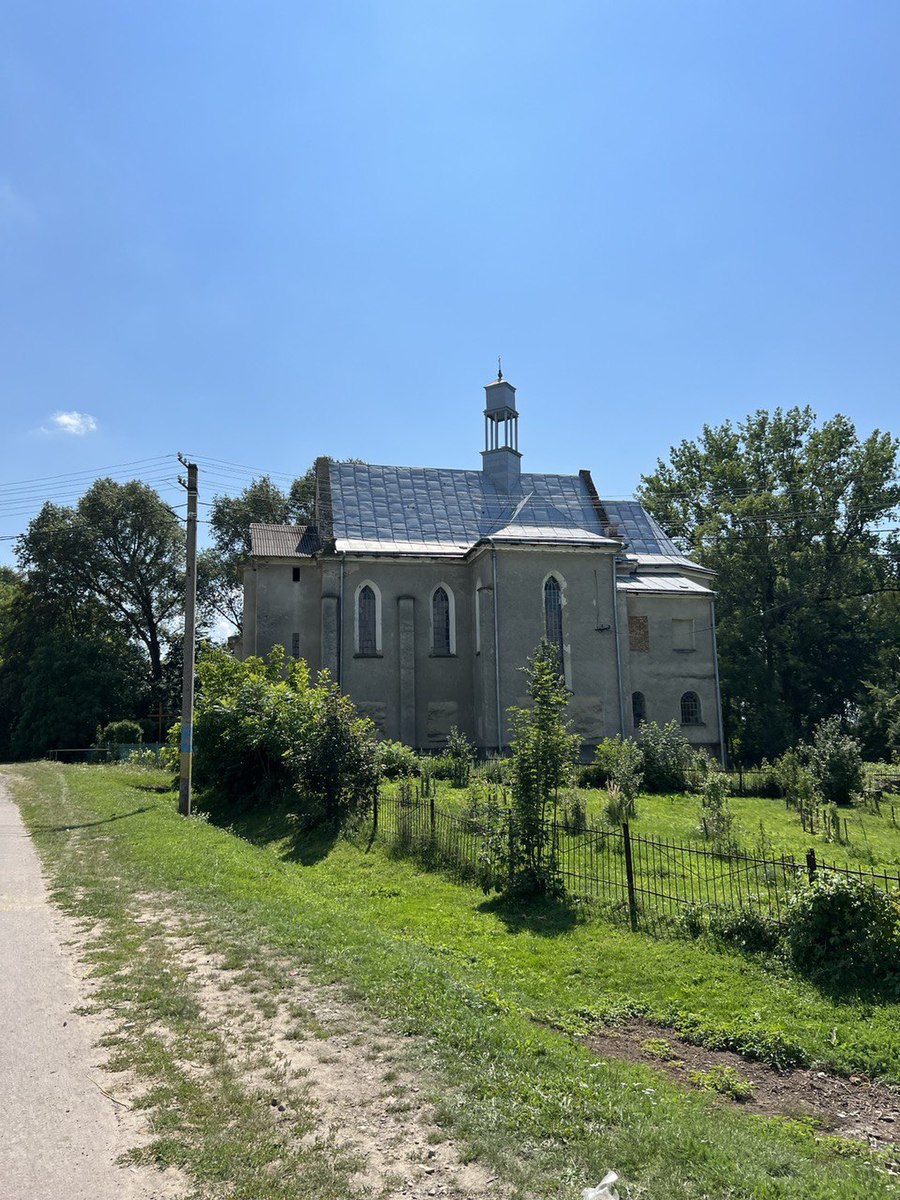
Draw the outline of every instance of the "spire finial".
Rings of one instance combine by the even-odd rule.
[[[501,359],[498,355],[498,371],[497,380],[498,382],[503,380],[502,368],[501,363]]]

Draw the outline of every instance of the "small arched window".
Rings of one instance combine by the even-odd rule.
[[[646,704],[644,695],[641,691],[637,691],[632,694],[632,702],[633,724],[636,729],[646,722]]]
[[[378,653],[377,640],[377,626],[376,599],[374,591],[369,585],[364,585],[358,593],[358,653],[363,656],[374,656]]]
[[[449,595],[443,586],[439,586],[432,595],[432,650],[435,655],[442,656],[448,656],[452,655],[451,634],[451,607]]]
[[[683,694],[681,698],[681,723],[684,725],[697,725],[701,724],[701,710],[700,699],[696,692],[690,691]]]
[[[562,673],[563,666],[562,594],[559,582],[554,575],[550,575],[544,585],[544,619],[546,639],[557,648],[559,659],[559,668]]]

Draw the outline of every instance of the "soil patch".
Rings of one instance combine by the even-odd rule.
[[[723,1102],[738,1105],[742,1110],[763,1115],[813,1120],[823,1132],[865,1142],[873,1149],[900,1154],[900,1090],[857,1073],[847,1078],[816,1069],[797,1069],[781,1072],[732,1052],[712,1050],[686,1042],[670,1029],[637,1018],[627,1023],[595,1031],[584,1040],[598,1054],[653,1066],[688,1086],[699,1086],[691,1081],[692,1074],[729,1066],[752,1085],[752,1098],[739,1102],[722,1097]]]

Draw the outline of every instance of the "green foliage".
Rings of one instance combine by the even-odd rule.
[[[401,742],[388,740],[378,742],[378,760],[382,777],[386,779],[411,778],[419,775],[421,770],[419,759],[412,749]]]
[[[740,1075],[735,1068],[725,1064],[719,1064],[706,1071],[695,1071],[690,1074],[690,1080],[697,1086],[739,1102],[749,1101],[753,1096],[753,1090],[751,1082]]]
[[[92,599],[113,623],[146,651],[152,683],[158,687],[162,679],[164,653],[172,622],[183,606],[185,537],[178,518],[152,487],[137,481],[121,484],[107,478],[96,480],[73,508],[46,503],[17,543],[16,554],[36,594],[43,599],[55,598],[75,605]]]
[[[342,823],[368,807],[378,776],[378,746],[371,722],[358,717],[349,698],[343,696],[324,671],[314,683],[304,661],[289,658],[282,647],[275,647],[266,660],[251,657],[242,663],[223,650],[208,649],[199,657],[197,670],[200,682],[195,714],[193,771],[197,787],[214,789],[241,806],[277,797],[290,799],[292,810],[307,824]],[[177,747],[180,728],[176,726],[170,738]]]
[[[688,790],[695,758],[693,750],[681,733],[679,725],[674,721],[661,728],[655,721],[642,723],[640,744],[643,754],[644,785],[648,791],[658,793],[670,793]]]
[[[111,722],[104,726],[97,729],[95,744],[99,747],[107,747],[139,743],[143,742],[143,729],[139,723],[132,720],[123,719]]]
[[[593,763],[579,771],[579,785],[585,787],[605,787],[611,778],[620,752],[621,740],[619,736],[602,739],[596,747]]]
[[[555,807],[560,789],[571,781],[580,739],[568,731],[565,713],[568,703],[568,693],[559,669],[558,649],[544,639],[529,659],[525,670],[532,706],[526,709],[512,708],[511,781],[513,804],[513,860],[510,865],[509,887],[512,892],[559,895],[562,891],[549,819]]]
[[[616,825],[632,820],[636,817],[636,799],[642,787],[644,756],[641,748],[634,740],[615,737],[606,739],[598,746],[594,764],[605,775],[607,795],[604,804],[604,817],[609,824]]]
[[[721,771],[710,771],[706,776],[701,787],[700,820],[700,828],[703,836],[710,840],[718,850],[726,851],[733,846],[733,830],[734,816],[728,801],[730,793],[728,777]]]
[[[878,431],[860,440],[852,423],[842,414],[820,423],[809,407],[759,411],[736,425],[705,426],[700,437],[671,448],[668,461],[644,478],[639,497],[691,557],[717,572],[717,627],[724,715],[729,742],[748,761],[776,757],[825,718],[867,702],[867,684],[895,691],[900,608],[883,602],[896,592],[898,572],[896,541],[880,532],[900,503],[896,438]],[[873,738],[886,731],[883,719],[871,731]]]
[[[774,762],[772,770],[781,795],[798,807],[808,807],[815,804],[818,798],[812,773],[807,764],[807,757],[802,748],[790,748]]]
[[[890,896],[874,885],[835,873],[824,872],[813,882],[803,884],[789,901],[785,924],[786,943],[794,965],[812,978],[845,986],[865,987],[897,981],[900,946],[900,912],[897,895]]]
[[[779,921],[752,908],[745,907],[736,909],[715,909],[710,913],[708,925],[709,932],[716,940],[747,953],[772,953],[781,945],[782,927]]]
[[[468,786],[475,758],[475,748],[472,742],[454,725],[449,732],[446,750],[446,757],[450,760],[451,770],[450,779],[454,787],[462,788]]]
[[[652,1037],[644,1040],[641,1044],[642,1049],[653,1057],[663,1062],[673,1062],[678,1060],[678,1056],[668,1039],[661,1037]]]
[[[859,741],[842,731],[840,719],[835,717],[821,722],[814,732],[812,744],[808,752],[809,768],[817,790],[827,804],[849,804],[855,796],[862,792],[864,785],[864,771]]]
[[[562,824],[567,833],[574,835],[583,834],[588,827],[587,808],[584,798],[578,788],[566,788],[562,798]]]

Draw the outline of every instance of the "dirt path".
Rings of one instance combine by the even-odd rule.
[[[0,776],[0,1098],[0,1191],[6,1200],[158,1200],[184,1194],[178,1173],[117,1165],[117,1158],[135,1144],[134,1116],[102,1091],[101,1054],[94,1049],[96,1029],[75,1011],[82,999],[78,979],[62,946],[75,934],[74,926],[50,904],[36,853],[4,781]]]

